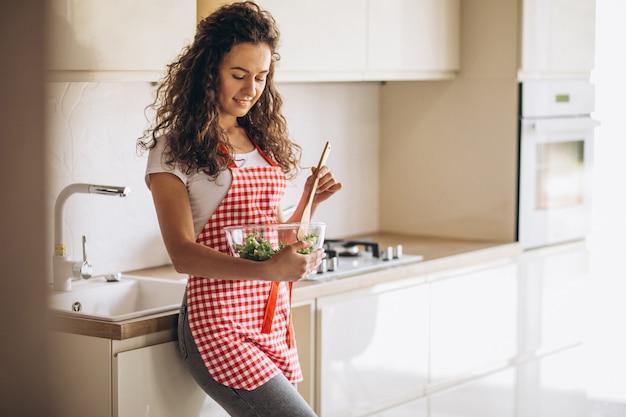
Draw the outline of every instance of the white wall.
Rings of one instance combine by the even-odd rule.
[[[160,235],[149,191],[144,184],[145,158],[136,153],[136,141],[148,124],[144,109],[152,102],[153,88],[149,83],[132,82],[82,83],[49,83],[47,93],[48,137],[47,170],[50,186],[46,201],[47,218],[52,219],[55,198],[66,185],[77,182],[130,186],[133,192],[125,198],[78,194],[71,197],[65,206],[63,228],[68,251],[75,259],[81,255],[81,235],[87,235],[89,257],[96,274],[145,268],[169,263]],[[327,163],[344,184],[344,189],[318,211],[315,218],[328,223],[328,237],[339,237],[378,230],[378,186],[379,84],[341,84],[284,84],[279,86],[285,101],[285,111],[292,137],[303,147],[303,165],[307,167],[316,165],[326,140],[330,140],[333,148]],[[285,207],[298,201],[305,176],[301,175],[289,188],[284,203]],[[48,253],[52,256],[54,243],[50,240]],[[48,235],[53,236],[51,220]]]

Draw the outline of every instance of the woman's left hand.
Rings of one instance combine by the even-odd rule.
[[[311,170],[312,174],[307,178],[305,186],[305,194],[307,194],[316,176],[320,179],[313,200],[313,206],[317,206],[317,205],[331,197],[331,196],[342,188],[342,183],[337,181],[335,179],[333,174],[327,166],[323,166],[317,174],[316,171],[316,167],[312,167]]]

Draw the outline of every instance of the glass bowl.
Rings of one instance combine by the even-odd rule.
[[[255,224],[238,226],[229,226],[224,228],[229,245],[231,253],[234,256],[257,261],[263,261],[268,259],[285,246],[297,242],[297,233],[301,225],[306,228],[306,240],[312,241],[313,245],[300,251],[300,253],[310,253],[322,246],[324,242],[326,223],[320,222],[312,222],[308,223]]]

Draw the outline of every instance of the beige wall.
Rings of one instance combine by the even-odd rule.
[[[383,231],[437,236],[515,241],[517,193],[517,0],[465,0],[462,5],[462,47],[461,74],[453,81],[388,83],[381,90],[381,193],[380,224]]]

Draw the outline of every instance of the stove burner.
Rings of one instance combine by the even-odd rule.
[[[365,251],[371,253],[371,257],[380,258],[380,251],[378,243],[364,240],[354,241],[327,239],[324,244],[325,251],[335,250],[338,256],[347,257],[355,257],[360,256],[364,253],[361,249],[362,246]]]

